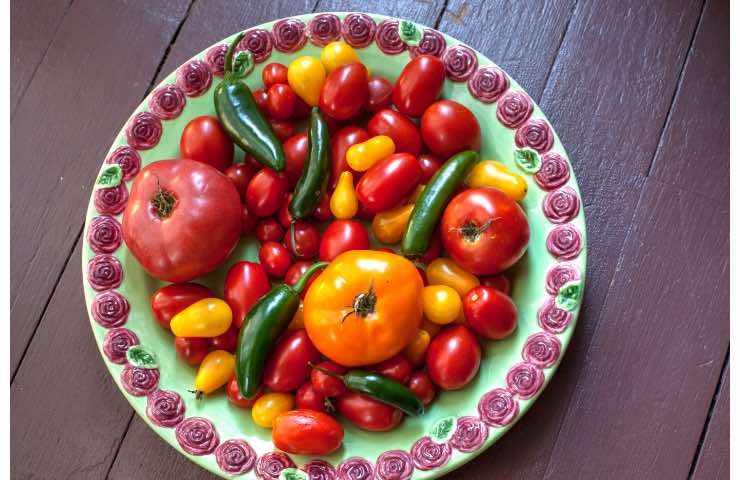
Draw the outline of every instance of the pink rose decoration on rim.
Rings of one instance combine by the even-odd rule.
[[[503,71],[496,67],[491,66],[478,69],[470,78],[468,82],[468,89],[471,95],[484,103],[492,103],[497,101],[509,87],[509,83],[507,78]]]
[[[201,417],[189,417],[178,424],[175,432],[176,438],[180,446],[188,453],[199,456],[212,453],[219,444],[219,437],[212,422],[205,418]]]
[[[373,465],[366,459],[359,457],[352,457],[343,461],[337,468],[337,476],[338,480],[369,480],[373,478]]]
[[[117,215],[123,212],[124,209],[128,200],[128,191],[124,182],[115,187],[100,188],[94,192],[94,204],[98,212],[105,215]]]
[[[470,416],[464,416],[457,419],[457,424],[456,429],[450,441],[450,445],[457,450],[463,452],[471,452],[476,450],[481,447],[488,437],[488,428],[478,417]]]
[[[489,426],[498,427],[504,426],[510,423],[517,415],[519,411],[518,403],[507,389],[497,388],[485,394],[480,400],[478,406],[478,410],[481,420]]]
[[[145,396],[154,391],[157,387],[160,375],[158,369],[150,369],[134,366],[127,363],[121,372],[120,377],[121,383],[124,389],[130,394],[134,396]]]
[[[121,168],[123,175],[123,180],[126,181],[131,180],[139,171],[141,163],[141,159],[139,154],[135,149],[128,145],[124,145],[116,148],[114,151],[109,154],[105,161],[106,164],[118,164]]]
[[[129,304],[125,297],[113,290],[106,290],[96,295],[91,304],[91,313],[93,318],[97,323],[106,328],[110,328],[119,327],[126,322],[129,310]]]
[[[577,228],[571,224],[558,225],[558,226],[551,230],[547,237],[546,244],[548,251],[555,257],[559,259],[569,260],[575,258],[580,254],[582,246],[581,243],[581,235]]]
[[[224,44],[220,44],[210,48],[206,53],[206,61],[210,68],[213,75],[223,77],[224,72],[225,56],[228,50],[228,45]]]
[[[362,13],[351,13],[344,18],[341,29],[341,33],[343,38],[346,43],[355,48],[364,48],[371,44],[375,38],[376,26],[375,22],[369,15]]]
[[[511,367],[506,376],[506,381],[509,391],[516,394],[523,399],[528,399],[534,396],[540,389],[544,381],[544,374],[536,367],[530,363],[522,362]]]
[[[312,460],[303,465],[300,469],[307,473],[309,480],[335,480],[337,477],[337,473],[334,467],[328,462],[321,460]]]
[[[548,152],[541,156],[541,166],[539,171],[534,175],[534,179],[540,187],[546,190],[557,188],[567,183],[570,177],[570,169],[565,159],[559,154],[555,152]]]
[[[258,459],[255,466],[255,472],[258,478],[265,480],[276,480],[280,477],[280,473],[287,468],[295,468],[295,464],[285,453],[275,451],[277,452],[270,452],[265,454]]]
[[[92,219],[89,225],[86,238],[92,250],[96,253],[112,253],[118,249],[122,241],[122,229],[120,224],[113,216],[103,215]]]
[[[544,214],[552,223],[561,224],[573,220],[578,214],[580,207],[580,200],[575,190],[569,187],[563,187],[563,188],[549,192],[543,200],[542,206]]]
[[[339,39],[341,35],[341,20],[335,14],[318,14],[312,18],[308,25],[308,36],[310,41],[315,45],[322,47],[330,43]]]
[[[256,28],[248,30],[238,44],[235,50],[237,51],[248,51],[253,55],[253,59],[256,64],[262,63],[271,55],[273,47],[273,42],[271,34],[267,31],[263,29]]]
[[[289,18],[277,21],[272,28],[272,36],[275,49],[284,53],[291,53],[300,50],[306,44],[307,40],[305,33],[305,26],[303,22],[296,18]]]
[[[515,135],[515,142],[518,147],[523,148],[527,147],[535,150],[539,153],[543,153],[547,151],[551,148],[554,141],[552,131],[546,121],[539,119],[531,119],[518,128]]]
[[[539,368],[548,368],[554,365],[560,355],[560,341],[553,335],[546,332],[541,332],[531,335],[526,341],[522,351],[522,358],[527,362]]]
[[[249,472],[254,466],[256,459],[256,454],[254,450],[248,443],[243,440],[227,440],[218,446],[214,452],[218,466],[225,472],[235,476]]]
[[[148,418],[158,426],[170,428],[177,426],[184,418],[185,410],[185,406],[179,394],[175,392],[166,390],[156,390],[148,395],[146,413]]]
[[[548,272],[546,278],[546,289],[549,294],[556,295],[561,287],[566,283],[572,281],[576,281],[580,279],[580,274],[579,270],[575,265],[566,263],[561,263],[552,267]]]
[[[569,325],[572,319],[572,314],[569,312],[561,309],[556,306],[554,298],[549,298],[543,306],[538,310],[538,321],[541,327],[547,331],[555,334],[562,333]]]
[[[120,262],[115,256],[107,254],[100,254],[95,256],[88,262],[87,271],[88,282],[94,290],[99,291],[116,288],[122,283],[123,273]],[[127,302],[125,307],[128,308]]]
[[[478,62],[476,53],[471,48],[461,44],[447,48],[444,52],[441,58],[444,64],[447,75],[452,81],[464,81],[471,77],[477,68]]]
[[[450,446],[446,443],[436,443],[430,437],[425,436],[415,442],[411,449],[411,454],[415,467],[421,470],[430,470],[441,467],[448,463],[452,453]]]
[[[161,121],[157,116],[150,112],[139,112],[130,120],[126,128],[126,133],[127,141],[130,145],[139,150],[147,150],[152,148],[159,143],[162,133],[162,126]]]
[[[412,58],[421,55],[430,55],[440,57],[446,48],[446,41],[441,33],[435,30],[426,28],[428,29],[424,29],[423,37],[418,46],[413,46],[409,47],[409,52]]]
[[[168,120],[176,118],[182,113],[186,102],[185,95],[181,89],[175,85],[167,85],[156,88],[151,94],[148,103],[150,111],[163,120]]]
[[[176,85],[189,97],[196,97],[204,94],[210,87],[212,80],[212,74],[210,66],[205,61],[195,59],[189,62],[179,68],[176,73]]]
[[[513,129],[517,128],[531,116],[534,107],[532,102],[527,94],[521,91],[516,91],[510,90],[501,97],[497,105],[496,113],[499,121],[507,127]]]
[[[107,332],[103,342],[103,351],[106,356],[112,363],[121,364],[125,364],[127,360],[126,353],[129,347],[139,344],[138,336],[132,331],[121,327],[119,328],[112,328]]]
[[[399,20],[387,19],[380,23],[377,27],[375,40],[377,45],[381,51],[389,55],[396,55],[401,53],[408,48],[407,44],[400,38],[399,31]]]
[[[411,476],[414,469],[414,465],[411,456],[406,452],[402,450],[394,450],[382,453],[377,459],[374,472],[376,480],[408,480]]]

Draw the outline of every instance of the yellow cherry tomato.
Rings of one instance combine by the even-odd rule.
[[[252,408],[252,417],[254,422],[258,425],[265,428],[271,428],[276,417],[285,412],[292,410],[294,405],[293,395],[286,393],[269,392],[263,395],[257,399]]]
[[[287,76],[289,84],[294,93],[311,106],[317,106],[319,101],[320,92],[326,78],[326,72],[322,63],[317,58],[310,56],[301,56],[289,64]]]
[[[443,325],[453,322],[459,316],[462,309],[462,302],[460,296],[456,290],[449,286],[445,285],[430,285],[425,287],[422,293],[423,304],[425,317],[432,322]]]
[[[218,389],[230,381],[235,371],[235,356],[226,350],[214,350],[207,354],[201,363],[195,378],[194,387],[198,395],[209,394]]]
[[[365,141],[351,146],[346,153],[346,159],[349,166],[354,170],[359,172],[366,171],[376,163],[395,153],[395,145],[393,141],[389,136],[384,135],[380,135],[371,138]]]
[[[340,175],[335,189],[330,198],[330,209],[333,215],[338,219],[351,219],[357,213],[358,207],[358,202],[353,183],[353,174],[349,171],[343,171]]]
[[[425,318],[422,319],[421,329],[429,333],[432,338],[434,338],[443,326],[432,322]]]
[[[406,356],[412,364],[413,366],[418,367],[424,364],[426,352],[431,340],[431,335],[426,331],[420,328],[410,343],[405,347],[404,352]]]
[[[288,330],[299,330],[304,329],[303,312],[303,302],[301,302],[292,319],[290,324],[287,326]]]
[[[232,311],[228,304],[223,300],[216,298],[207,298],[198,301],[192,304],[174,316],[170,323],[170,328],[175,336],[184,337],[203,337],[207,338],[219,336],[227,331],[231,325],[232,321]]]
[[[500,162],[492,160],[480,161],[475,165],[469,174],[466,181],[467,185],[471,188],[487,187],[496,188],[504,192],[510,198],[515,201],[520,201],[526,196],[528,188],[526,182],[522,176],[510,170]]]
[[[349,45],[341,41],[335,41],[328,44],[322,49],[321,56],[321,61],[327,72],[330,73],[340,66],[352,63],[360,63],[360,60],[355,50]]]
[[[415,205],[410,204],[398,207],[375,215],[372,222],[372,231],[379,242],[386,244],[395,244],[400,242],[408,224],[411,213]]]
[[[479,279],[474,275],[461,267],[450,258],[440,257],[431,262],[427,267],[426,272],[427,280],[430,285],[446,285],[455,289],[460,296],[464,298],[468,291],[480,284]]]
[[[407,202],[409,204],[415,204],[421,194],[425,188],[425,187],[427,185],[421,184],[416,187],[409,198]]]

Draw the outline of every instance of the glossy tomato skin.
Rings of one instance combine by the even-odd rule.
[[[342,380],[331,376],[315,368],[311,372],[310,376],[312,385],[318,393],[326,397],[334,397],[343,393],[347,389]],[[323,361],[316,366],[341,375],[345,374],[348,370],[344,367],[331,361]]]
[[[420,55],[407,63],[396,82],[393,92],[393,102],[400,113],[414,117],[420,117],[428,107],[434,103],[441,93],[445,78],[445,68],[443,62],[437,57],[429,55]]]
[[[443,329],[433,338],[428,348],[426,359],[427,372],[434,383],[444,390],[458,390],[467,385],[475,376],[479,369],[481,358],[481,348],[475,336],[469,329],[462,325],[454,325]]]
[[[298,261],[291,266],[287,272],[283,280],[286,284],[291,286],[295,284],[310,266],[312,266],[314,262],[310,261]],[[309,277],[303,290],[300,294],[300,298],[304,298],[307,291],[312,282],[320,275],[320,271],[316,271]]]
[[[238,388],[238,384],[236,378],[232,378],[227,384],[226,389],[227,398],[231,404],[237,407],[242,408],[251,408],[257,400],[262,394],[262,389],[260,388],[254,398],[250,399],[245,399],[240,393]]]
[[[423,154],[418,157],[419,164],[422,171],[422,175],[421,184],[428,184],[431,179],[435,173],[439,170],[444,162],[438,157],[434,155],[430,154]]]
[[[294,246],[292,232],[290,228],[286,229],[283,239],[283,243],[294,256],[299,259],[309,259],[313,258],[318,254],[320,243],[320,233],[317,227],[311,223],[303,221],[298,221],[294,223],[295,244]]]
[[[306,409],[324,412],[326,411],[326,397],[324,396],[315,389],[310,381],[303,384],[296,392],[296,409]]]
[[[370,211],[376,214],[390,209],[398,205],[418,184],[421,177],[421,169],[417,160],[414,156],[407,153],[398,153],[390,156],[372,166],[362,177],[356,187],[356,194],[361,203],[367,207]]]
[[[290,87],[284,83],[277,83],[268,88],[268,93],[267,108],[270,116],[275,119],[280,120],[287,120],[292,117],[296,103],[297,97]]]
[[[370,136],[385,135],[393,139],[396,153],[408,153],[414,156],[419,156],[422,146],[422,140],[419,131],[412,121],[400,113],[387,108],[377,112],[368,123],[368,132]]]
[[[224,350],[233,353],[235,352],[238,340],[239,328],[233,323],[230,328],[224,333],[216,337],[210,338],[210,345],[213,350]]]
[[[359,428],[368,431],[378,432],[389,431],[397,427],[401,422],[403,418],[403,413],[397,409],[373,399],[363,394],[348,390],[336,398],[336,406],[339,412],[349,421]]]
[[[256,238],[262,243],[270,241],[280,241],[284,233],[284,230],[281,224],[273,217],[269,217],[261,220],[256,226],[255,233]]]
[[[447,206],[441,220],[442,241],[449,256],[465,269],[476,275],[484,276],[496,274],[510,267],[520,259],[525,252],[530,238],[530,231],[526,215],[520,206],[499,190],[490,188],[467,189],[454,197]]]
[[[343,252],[350,250],[363,250],[369,248],[369,237],[364,225],[356,221],[350,220],[336,220],[328,226],[324,232],[320,242],[319,253],[319,259],[322,261],[330,261]]]
[[[328,414],[314,410],[300,409],[283,413],[274,420],[272,438],[275,447],[289,453],[301,455],[327,455],[339,449],[341,445],[344,434],[343,426]]]
[[[154,277],[169,282],[181,282],[190,280],[213,270],[223,263],[234,248],[241,235],[242,225],[242,214],[239,194],[229,178],[211,166],[190,159],[156,161],[143,168],[133,181],[129,199],[123,215],[123,236],[127,246],[145,270]],[[151,202],[156,197],[161,196],[163,192],[175,199],[173,208],[167,213],[166,209],[154,210]]]
[[[321,222],[327,221],[331,219],[333,215],[332,215],[330,207],[330,196],[326,192],[317,206],[312,216],[317,220]]]
[[[253,97],[258,107],[263,114],[269,114],[267,105],[268,99],[267,87],[263,89],[257,89],[252,92]]]
[[[214,297],[214,293],[206,287],[196,283],[177,283],[165,286],[158,289],[152,294],[151,301],[151,308],[157,322],[166,329],[170,331],[170,321],[175,315],[194,303],[205,298],[209,298]]]
[[[401,352],[392,357],[369,368],[385,377],[396,381],[402,384],[406,384],[410,378],[413,368],[409,360]]]
[[[181,136],[180,145],[181,158],[187,158],[207,164],[221,171],[225,171],[233,162],[234,150],[234,145],[221,125],[217,117],[209,116],[199,116],[190,121],[184,128]]]
[[[287,68],[285,65],[278,63],[271,63],[266,65],[262,73],[262,79],[266,89],[275,84],[287,84]]]
[[[419,261],[425,264],[429,264],[430,263],[437,258],[441,256],[443,248],[441,237],[439,230],[437,229],[434,233],[430,240],[430,244],[427,250],[419,259]]]
[[[255,171],[251,165],[243,163],[236,164],[233,164],[226,169],[225,173],[230,179],[236,188],[238,193],[239,193],[242,201],[244,201],[244,198],[249,181],[255,173]]]
[[[331,175],[329,184],[331,189],[335,188],[340,175],[343,171],[349,171],[353,173],[355,185],[362,174],[351,169],[346,160],[346,151],[353,145],[364,142],[369,139],[369,134],[362,128],[355,126],[348,126],[341,129],[332,136],[331,141]]]
[[[362,63],[350,63],[339,67],[330,73],[322,87],[319,100],[319,107],[324,114],[341,121],[350,119],[358,114],[364,109],[368,96],[367,69]]]
[[[292,122],[288,120],[282,120],[270,117],[268,121],[271,127],[278,138],[282,142],[283,142],[295,135],[295,130]]]
[[[252,213],[259,217],[267,217],[272,215],[279,209],[288,190],[288,185],[285,176],[269,168],[265,167],[255,174],[249,183],[246,191],[245,202]]]
[[[426,372],[420,371],[412,373],[407,385],[412,392],[420,399],[425,406],[429,405],[434,399],[436,395],[436,388]]]
[[[285,275],[292,264],[292,260],[289,252],[285,246],[276,242],[266,242],[261,247],[258,255],[260,263],[268,275],[273,278],[281,278]]]
[[[277,215],[277,219],[282,227],[287,229],[290,225],[293,219],[292,215],[289,212],[289,205],[293,195],[292,192],[284,197],[283,203]]]
[[[266,273],[260,264],[246,261],[235,263],[228,271],[225,282],[224,291],[224,299],[228,304],[232,311],[232,322],[238,328],[240,328],[249,311],[256,302],[270,290],[270,284]]]
[[[252,233],[256,226],[258,221],[257,217],[250,213],[248,207],[244,204],[242,204],[241,209],[241,214],[242,222],[241,233],[243,236]]]
[[[175,337],[175,349],[179,357],[186,363],[190,365],[199,365],[208,353],[210,343],[208,338],[182,337]]]
[[[372,76],[368,82],[368,88],[369,92],[366,107],[368,111],[373,113],[386,108],[389,108],[393,99],[393,85],[390,81],[383,77],[376,76]]]
[[[290,186],[294,186],[300,177],[302,173],[305,161],[308,155],[309,144],[307,133],[300,133],[289,138],[284,142],[283,146],[286,162],[284,171],[287,177]]]
[[[297,97],[295,106],[293,114],[293,119],[303,119],[308,118],[310,114],[311,108],[304,100],[299,97]]]
[[[509,295],[511,290],[511,285],[510,281],[506,275],[502,274],[495,275],[484,277],[480,279],[481,285],[490,286],[503,293],[506,295]]]
[[[518,311],[516,306],[509,296],[489,286],[481,285],[470,290],[463,299],[463,309],[466,321],[472,330],[485,338],[495,340],[503,339],[511,335],[517,327]]]
[[[305,330],[287,331],[274,347],[265,366],[263,382],[265,386],[276,392],[289,392],[295,390],[308,380],[311,369],[308,363],[317,364],[322,356],[311,341]]]
[[[421,119],[421,135],[426,146],[436,155],[446,160],[455,154],[465,150],[480,150],[481,140],[480,127],[474,114],[466,107],[460,103],[449,100],[439,100],[427,108]]]

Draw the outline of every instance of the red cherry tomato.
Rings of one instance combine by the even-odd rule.
[[[292,454],[303,455],[327,455],[339,449],[342,443],[344,432],[342,425],[328,414],[313,410],[293,410],[281,414],[273,421],[272,440],[276,448]]]
[[[245,152],[244,159],[244,163],[252,167],[253,172],[257,172],[263,168],[265,167],[260,162],[250,155],[246,153]]]
[[[211,116],[199,116],[190,121],[183,130],[180,141],[181,158],[187,158],[210,165],[221,171],[225,171],[233,162],[234,146],[232,141],[219,122],[218,118]]]
[[[321,235],[317,227],[311,223],[303,221],[296,221],[293,229],[288,228],[284,234],[283,242],[290,252],[292,252],[296,258],[303,259],[310,259],[315,257],[319,251],[320,239]],[[293,233],[295,238],[295,246],[293,242]]]
[[[257,89],[252,92],[253,97],[258,107],[263,114],[268,114],[268,109],[267,105],[268,101],[268,95],[266,87],[265,89]]]
[[[414,117],[419,117],[440,96],[445,78],[445,68],[443,62],[437,57],[429,55],[420,55],[407,63],[396,82],[393,94],[393,102],[400,113]]]
[[[246,193],[246,189],[250,180],[254,174],[255,171],[251,165],[243,163],[233,164],[226,169],[225,174],[229,177],[239,193],[243,202]]]
[[[371,367],[370,369],[386,377],[394,380],[405,385],[410,378],[413,368],[409,360],[401,353],[399,353],[390,358]]]
[[[236,325],[232,323],[231,327],[224,333],[216,337],[210,338],[210,345],[213,350],[225,350],[234,353],[238,342],[239,329]]]
[[[338,120],[347,120],[355,116],[364,109],[368,96],[367,68],[361,63],[350,63],[338,67],[328,75],[321,89],[319,101],[319,107],[324,114]]]
[[[292,117],[297,97],[291,88],[287,84],[281,83],[271,85],[268,90],[268,97],[267,106],[269,114],[272,118],[280,120],[287,120]]]
[[[305,330],[286,331],[273,348],[265,366],[263,382],[265,386],[276,392],[289,392],[295,390],[308,380],[311,370],[309,363],[315,364],[320,361],[321,355],[309,338]]]
[[[285,170],[290,186],[294,186],[300,177],[302,173],[305,161],[308,155],[308,151],[309,145],[307,133],[301,133],[291,137],[284,142],[283,147],[286,161]]]
[[[262,395],[262,389],[260,388],[254,398],[250,399],[245,399],[240,393],[236,379],[234,376],[228,383],[226,387],[226,395],[231,404],[241,408],[251,408]]]
[[[444,390],[456,390],[464,387],[474,378],[479,369],[481,358],[481,348],[475,336],[469,329],[462,325],[455,325],[441,330],[432,340],[427,350],[426,361],[427,372],[434,383]]]
[[[332,214],[330,208],[330,198],[326,192],[317,206],[312,216],[317,220],[322,222],[330,220],[332,218]]]
[[[199,365],[208,353],[209,349],[210,339],[206,338],[182,337],[175,337],[175,349],[179,357],[189,365]]]
[[[289,212],[288,208],[293,195],[292,192],[284,197],[283,203],[277,214],[277,219],[282,227],[287,228],[289,227],[293,219]]]
[[[452,199],[443,213],[440,229],[444,246],[450,257],[465,269],[476,275],[491,275],[496,274],[510,267],[520,259],[526,250],[530,235],[530,231],[526,215],[520,206],[499,190],[490,188],[467,189]]]
[[[408,382],[408,387],[422,402],[426,406],[432,402],[436,395],[436,390],[433,383],[427,374],[422,371],[417,371],[412,374]]]
[[[269,276],[275,278],[281,278],[286,274],[292,263],[290,254],[286,247],[279,243],[275,242],[266,242],[261,247],[259,251],[259,257],[260,263]]]
[[[472,330],[485,338],[495,340],[501,340],[511,335],[517,327],[518,309],[509,296],[489,286],[480,285],[470,290],[463,299],[463,310],[466,322]]]
[[[321,261],[330,261],[343,252],[351,250],[363,250],[369,248],[369,237],[364,225],[356,221],[350,220],[335,220],[325,230],[321,239],[319,251],[319,257]]]
[[[248,207],[243,203],[241,212],[242,214],[242,224],[241,234],[246,235],[250,234],[255,228],[259,219],[250,213]]]
[[[340,395],[346,390],[346,386],[341,380],[314,368],[311,372],[310,376],[313,387],[322,395],[326,397],[334,397]],[[342,375],[346,373],[347,369],[340,365],[330,361],[323,361],[316,366],[336,373]]]
[[[390,106],[392,102],[393,90],[393,84],[384,77],[372,76],[368,82],[368,87],[369,93],[366,108],[369,112],[376,112]]]
[[[508,277],[503,274],[496,275],[484,277],[480,279],[481,285],[489,286],[494,288],[499,291],[507,295],[511,294],[510,293],[511,287]]]
[[[462,104],[449,100],[439,100],[426,109],[421,119],[421,131],[423,140],[427,147],[437,156],[446,159],[463,150],[480,150],[481,139],[480,127],[476,118],[472,112]]]
[[[280,241],[284,233],[284,230],[281,224],[273,217],[269,217],[261,220],[256,226],[255,235],[260,242],[276,241]]]
[[[441,167],[444,162],[437,157],[431,154],[423,154],[418,157],[418,160],[422,171],[422,175],[421,184],[428,184],[432,177]]]
[[[266,65],[262,73],[262,78],[265,88],[269,88],[275,84],[288,84],[287,75],[288,70],[285,65],[278,63],[271,63]]]
[[[439,230],[435,230],[435,231],[430,240],[430,244],[427,250],[419,259],[419,261],[425,264],[429,264],[435,259],[441,256],[443,248],[442,242],[440,236]]]
[[[280,141],[284,142],[295,134],[294,126],[293,126],[292,122],[285,120],[280,120],[270,117],[268,120],[274,132]]]
[[[362,177],[356,187],[356,194],[361,203],[374,213],[379,213],[392,208],[399,204],[418,184],[421,177],[421,171],[418,161],[414,156],[407,153],[401,153],[392,155],[372,166]]]
[[[246,192],[245,201],[250,211],[259,217],[267,217],[277,212],[281,205],[288,188],[287,182],[284,175],[280,174],[269,168],[265,167],[256,173],[249,183]]]
[[[331,189],[335,188],[340,174],[345,171],[349,171],[353,173],[355,185],[361,176],[361,172],[356,172],[351,169],[346,161],[346,152],[352,145],[363,142],[369,139],[368,133],[361,128],[354,126],[348,126],[343,128],[333,135],[331,141],[331,175],[329,184]]]
[[[368,131],[370,136],[385,135],[393,139],[396,153],[408,153],[415,156],[420,154],[422,145],[419,131],[412,121],[398,112],[387,108],[377,112],[368,123]]]
[[[293,119],[303,119],[307,118],[310,114],[311,106],[309,105],[299,97],[297,97],[295,106],[293,114]]]
[[[295,284],[305,272],[314,262],[308,261],[298,261],[292,265],[285,275],[284,280],[286,284],[291,286]],[[307,291],[312,282],[317,278],[321,271],[316,271],[309,278],[306,283],[306,285],[300,295],[301,298],[304,298]]]
[[[303,384],[296,392],[296,409],[306,409],[324,412],[326,411],[326,397],[324,396],[315,389],[310,381]]]
[[[264,295],[270,290],[270,284],[266,272],[260,264],[246,261],[241,261],[233,265],[229,270],[226,276],[224,291],[224,299],[229,305],[232,311],[233,324],[237,327],[241,327],[243,322],[253,305]]]
[[[160,325],[170,331],[170,321],[175,315],[192,304],[202,299],[214,297],[214,293],[209,289],[199,284],[193,283],[178,283],[165,286],[158,289],[152,294],[151,301],[151,308],[155,318]]]
[[[373,399],[365,395],[352,391],[347,391],[336,398],[336,406],[339,412],[349,421],[359,428],[369,431],[379,432],[392,430],[400,424],[403,418],[403,413],[397,409]]]
[[[358,210],[355,216],[361,220],[368,221],[372,221],[375,215],[372,211],[369,210],[364,204],[360,202]]]

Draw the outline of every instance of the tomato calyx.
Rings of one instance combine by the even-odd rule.
[[[458,231],[464,240],[471,243],[475,243],[479,239],[480,235],[488,229],[494,221],[498,220],[499,217],[489,219],[480,226],[474,221],[469,221],[458,227],[449,229],[452,231]]]
[[[359,294],[355,297],[351,306],[352,310],[346,313],[342,319],[342,323],[349,316],[353,314],[359,318],[362,319],[375,312],[375,306],[377,302],[377,296],[374,289],[373,283],[371,278],[368,291]]]
[[[200,401],[202,400],[204,396],[204,392],[199,390],[188,390],[188,392],[195,395],[195,397],[196,401]]]
[[[172,192],[162,188],[158,176],[157,181],[156,192],[150,201],[150,203],[155,213],[160,219],[169,217],[177,204],[177,200]]]

